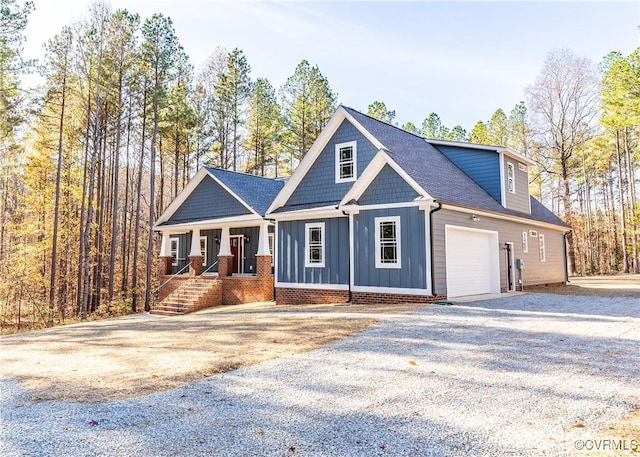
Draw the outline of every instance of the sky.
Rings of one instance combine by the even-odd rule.
[[[113,10],[124,8],[139,14],[143,20],[158,12],[171,17],[179,39],[196,71],[217,46],[242,50],[252,68],[251,78],[266,77],[276,89],[283,85],[302,58],[318,66],[342,104],[366,112],[368,105],[377,99],[396,112],[396,122],[402,125],[409,121],[418,126],[432,112],[437,113],[445,126],[461,125],[470,131],[478,120],[487,121],[496,109],[501,108],[507,113],[525,96],[525,88],[534,83],[548,53],[559,48],[570,48],[576,55],[589,57],[596,65],[612,50],[628,55],[640,45],[640,1],[570,2],[541,1],[537,2],[427,1],[397,2],[353,2],[166,0],[110,0]],[[25,57],[43,59],[43,44],[64,27],[88,15],[90,0],[34,0],[35,8],[26,31]]]

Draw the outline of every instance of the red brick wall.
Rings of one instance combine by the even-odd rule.
[[[276,288],[276,305],[283,305],[325,304],[336,303],[345,303],[348,299],[348,291],[344,290],[330,290],[310,289],[288,288]]]
[[[347,302],[349,295],[348,291],[344,290],[329,290],[309,289],[287,288],[276,288],[276,305],[283,305],[325,304],[336,303],[342,303]],[[413,303],[430,303],[434,301],[446,299],[446,296],[427,296],[400,294],[377,293],[365,292],[352,292],[351,303],[356,304],[390,304]]]
[[[223,278],[222,295],[222,304],[229,305],[273,300],[273,277],[270,275],[261,277],[255,276],[234,276]]]
[[[156,303],[158,303],[183,284],[185,280],[192,279],[186,275],[180,275],[175,277],[170,281],[159,289],[157,298]],[[171,275],[160,276],[160,284],[163,284],[171,278]]]
[[[400,294],[374,293],[367,292],[352,292],[352,304],[391,304],[414,303],[429,303],[447,298],[444,296],[431,296]]]
[[[222,305],[223,287],[223,282],[217,279],[211,279],[207,278],[203,280],[215,281],[216,285],[204,295],[200,299],[197,304],[193,309],[194,310],[202,309]]]

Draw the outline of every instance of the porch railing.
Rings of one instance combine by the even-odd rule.
[[[191,262],[188,262],[184,267],[174,274],[167,280],[156,288],[153,292],[154,295],[157,296],[158,291],[167,284],[173,280],[176,276],[181,275],[183,271],[191,266]]]

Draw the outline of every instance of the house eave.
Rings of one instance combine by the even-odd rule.
[[[515,215],[511,215],[475,208],[452,204],[442,202],[442,209],[447,209],[455,211],[498,219],[516,222],[548,228],[555,230],[566,232],[572,231],[570,227],[529,218]]]

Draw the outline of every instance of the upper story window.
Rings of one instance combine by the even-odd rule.
[[[335,178],[336,183],[354,181],[356,180],[357,154],[357,143],[353,141],[351,142],[341,143],[335,145],[335,167],[336,171]]]
[[[538,238],[539,242],[539,260],[543,262],[546,260],[545,245],[545,241],[544,236],[543,234],[539,234]]]
[[[376,268],[401,268],[401,247],[400,224],[400,216],[394,216],[392,217],[379,217],[375,218],[375,256]]]
[[[514,164],[510,162],[507,162],[507,186],[508,190],[511,194],[516,192],[515,187],[515,171]]]
[[[305,224],[305,267],[317,267],[321,268],[325,266],[324,260],[325,246],[325,238],[324,234],[325,228],[325,222],[319,223],[309,223]]]

